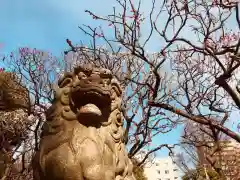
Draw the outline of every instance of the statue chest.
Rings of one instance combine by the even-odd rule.
[[[101,134],[100,136],[98,130],[94,128],[85,128],[83,129],[75,129],[73,133],[73,137],[70,144],[71,144],[73,151],[75,151],[76,157],[77,155],[80,159],[82,155],[83,156],[88,155],[84,152],[89,152],[90,155],[93,151],[95,155],[92,155],[94,159],[93,160],[97,158],[98,160],[101,159],[101,161],[104,166],[109,166],[115,169],[116,165],[116,158],[115,147],[113,143],[106,140],[109,138],[103,137]]]

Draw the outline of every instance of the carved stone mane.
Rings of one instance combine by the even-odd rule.
[[[74,68],[74,72],[65,74],[63,78],[59,80],[54,100],[46,115],[47,120],[43,126],[39,151],[37,152],[33,161],[34,177],[35,180],[135,180],[132,171],[132,165],[131,161],[128,157],[123,140],[123,118],[120,110],[121,104],[121,99],[122,91],[119,84],[108,69],[103,69],[95,68],[87,66]]]

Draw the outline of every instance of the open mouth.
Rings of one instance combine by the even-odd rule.
[[[74,108],[77,112],[78,115],[89,115],[102,116],[104,112],[104,110],[110,107],[111,101],[110,96],[103,94],[98,91],[92,90],[88,90],[90,91],[78,91],[72,94],[72,99]]]

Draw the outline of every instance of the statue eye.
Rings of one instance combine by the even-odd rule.
[[[82,79],[88,78],[87,77],[87,75],[83,72],[79,72],[78,76],[79,80]]]
[[[104,78],[106,79],[102,79],[103,84],[108,85],[112,82],[111,81],[109,78]]]
[[[84,73],[88,76],[90,76],[92,73],[92,69],[90,68],[85,68]]]
[[[111,71],[103,69],[102,71],[101,69],[100,75],[102,78],[106,78],[111,79],[112,78],[112,74]]]

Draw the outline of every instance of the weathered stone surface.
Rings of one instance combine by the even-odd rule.
[[[113,77],[110,70],[94,68],[90,66],[76,67],[74,72],[66,74],[58,83],[59,88],[56,91],[55,98],[52,105],[47,112],[47,120],[43,127],[40,144],[40,148],[33,161],[34,176],[35,180],[135,180],[132,171],[132,165],[131,161],[128,157],[123,140],[123,118],[120,110],[121,106],[121,99],[122,91],[118,82]]]

